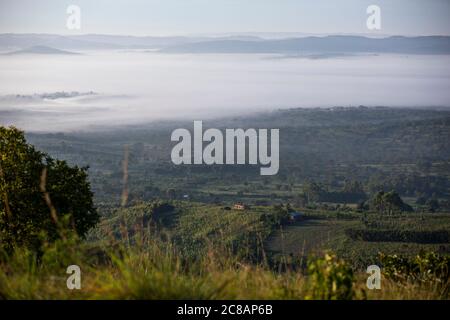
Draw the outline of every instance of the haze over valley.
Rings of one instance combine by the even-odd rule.
[[[411,54],[412,49],[387,49],[360,50],[353,53],[346,49],[361,45],[361,39],[369,42],[376,39],[348,37],[341,37],[340,52],[336,50],[336,39],[319,38],[329,44],[314,51],[275,51],[271,53],[243,53],[245,49],[230,53],[221,52],[216,45],[213,53],[190,53],[188,48],[211,48],[211,43],[217,44],[218,40],[181,38],[154,38],[150,39],[128,37],[85,36],[83,40],[65,37],[44,39],[23,36],[1,35],[0,46],[5,53],[0,56],[0,125],[16,125],[26,130],[37,131],[66,131],[100,128],[106,126],[141,123],[163,119],[203,119],[294,107],[375,106],[439,107],[448,105],[450,98],[450,55],[442,54],[449,45],[448,37],[425,39],[439,42],[438,49],[432,54],[423,54],[422,38],[415,42],[415,48],[422,48]],[[236,40],[245,48],[245,42],[273,47],[274,40],[239,38],[221,40],[223,47],[236,46]],[[47,96],[59,92],[94,92],[96,95],[57,96],[53,100]],[[171,49],[155,49],[164,45]],[[32,96],[31,100],[19,95]]]

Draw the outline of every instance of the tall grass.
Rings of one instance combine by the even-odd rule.
[[[0,299],[367,299],[436,299],[449,298],[431,284],[415,282],[400,282],[384,277],[382,281],[382,290],[366,290],[365,285],[367,274],[354,274],[346,263],[329,254],[311,259],[308,265],[308,273],[289,271],[275,272],[266,266],[240,262],[227,248],[211,248],[202,258],[185,260],[171,243],[153,238],[140,238],[130,246],[124,244],[110,243],[101,247],[86,244],[75,237],[45,245],[40,259],[30,250],[17,248],[12,255],[2,255],[0,261]],[[81,267],[81,290],[69,290],[66,285],[67,276],[66,267],[75,263]]]
[[[7,299],[175,299],[299,299],[303,297],[303,278],[297,274],[289,274],[277,275],[270,271],[259,266],[241,264],[225,252],[210,251],[201,259],[190,261],[182,261],[175,248],[155,240],[148,240],[132,247],[120,246],[108,249],[92,248],[80,242],[70,242],[61,240],[45,249],[40,262],[30,250],[18,249],[10,256],[3,256],[0,266],[0,298]],[[69,290],[66,286],[67,275],[65,272],[67,265],[78,264],[82,271],[82,290]]]

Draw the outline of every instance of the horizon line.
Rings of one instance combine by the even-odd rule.
[[[408,38],[427,37],[450,37],[450,34],[418,34],[414,35],[398,34],[354,33],[319,33],[297,32],[293,31],[285,32],[260,31],[256,32],[246,31],[240,32],[231,32],[209,33],[201,33],[154,35],[121,34],[113,33],[58,33],[36,32],[0,32],[0,35],[36,35],[59,36],[65,37],[88,36],[113,36],[124,37],[147,38],[168,38],[183,37],[187,38],[192,37],[211,37],[211,38],[239,36],[252,36],[267,40],[282,39],[285,37],[279,37],[284,35],[288,38],[322,37],[333,36],[356,36],[370,38],[379,38],[402,37]]]

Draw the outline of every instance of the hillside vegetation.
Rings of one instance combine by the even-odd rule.
[[[204,126],[223,128],[240,126],[244,128],[280,127],[280,173],[272,177],[261,177],[257,168],[250,166],[174,166],[170,161],[170,133],[173,128],[189,127],[190,123],[165,123],[93,133],[50,134],[27,134],[29,145],[22,132],[13,128],[1,128],[0,191],[0,298],[7,299],[312,299],[448,299],[450,284],[450,162],[450,112],[445,110],[360,108],[294,109],[240,118],[211,121]],[[366,285],[368,265],[380,265],[382,272],[382,290],[369,290]],[[80,266],[82,273],[82,290],[68,290],[66,268],[74,264]]]

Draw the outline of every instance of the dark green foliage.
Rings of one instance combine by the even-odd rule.
[[[423,231],[401,230],[384,230],[362,229],[347,229],[345,234],[349,237],[354,240],[359,240],[373,242],[399,242],[426,243],[450,243],[450,236],[449,232],[445,230],[431,231]]]
[[[88,230],[98,222],[99,216],[93,204],[93,196],[87,174],[87,168],[71,167],[64,161],[54,160],[46,154],[38,151],[31,145],[27,144],[23,132],[13,127],[9,128],[0,127],[0,238],[2,247],[9,250],[15,246],[25,246],[38,249],[42,240],[52,241],[62,236],[60,229],[63,225],[75,231],[80,236],[84,236]]]
[[[389,192],[379,191],[373,197],[370,201],[370,208],[375,211],[377,211],[381,214],[387,214],[391,215],[396,212],[409,212],[413,211],[412,207],[403,202],[398,193],[394,191]]]
[[[441,256],[432,252],[427,253],[422,253],[412,258],[408,258],[401,256],[380,254],[380,260],[382,264],[383,273],[388,277],[397,281],[405,280],[436,281],[448,285],[450,278],[450,256]]]
[[[293,210],[289,204],[285,205],[280,204],[278,205],[274,205],[271,212],[270,213],[266,213],[261,215],[260,219],[264,224],[267,227],[271,229],[275,228],[287,222],[289,218],[289,213],[293,211]]]
[[[307,203],[320,201],[321,197],[323,197],[324,193],[326,192],[321,185],[313,181],[307,181],[303,187],[303,193],[306,195]]]
[[[436,212],[440,207],[439,201],[435,199],[429,199],[426,203],[427,209],[431,212]]]
[[[330,191],[322,185],[312,180],[310,180],[304,184],[303,189],[303,195],[300,196],[306,199],[306,203],[317,202],[347,203],[354,203],[366,200],[367,196],[363,189],[363,187],[361,183],[357,181],[346,181],[342,189],[335,191]]]
[[[383,177],[377,174],[370,177],[368,184],[368,191],[375,193],[380,190],[395,190],[401,195],[421,198],[425,200],[434,196],[443,197],[447,196],[450,186],[450,182],[446,175],[428,175],[429,171],[420,171],[420,173],[407,173],[409,174],[400,173],[387,177]],[[446,169],[444,168],[442,173],[445,173]],[[421,170],[420,166],[417,167]]]

